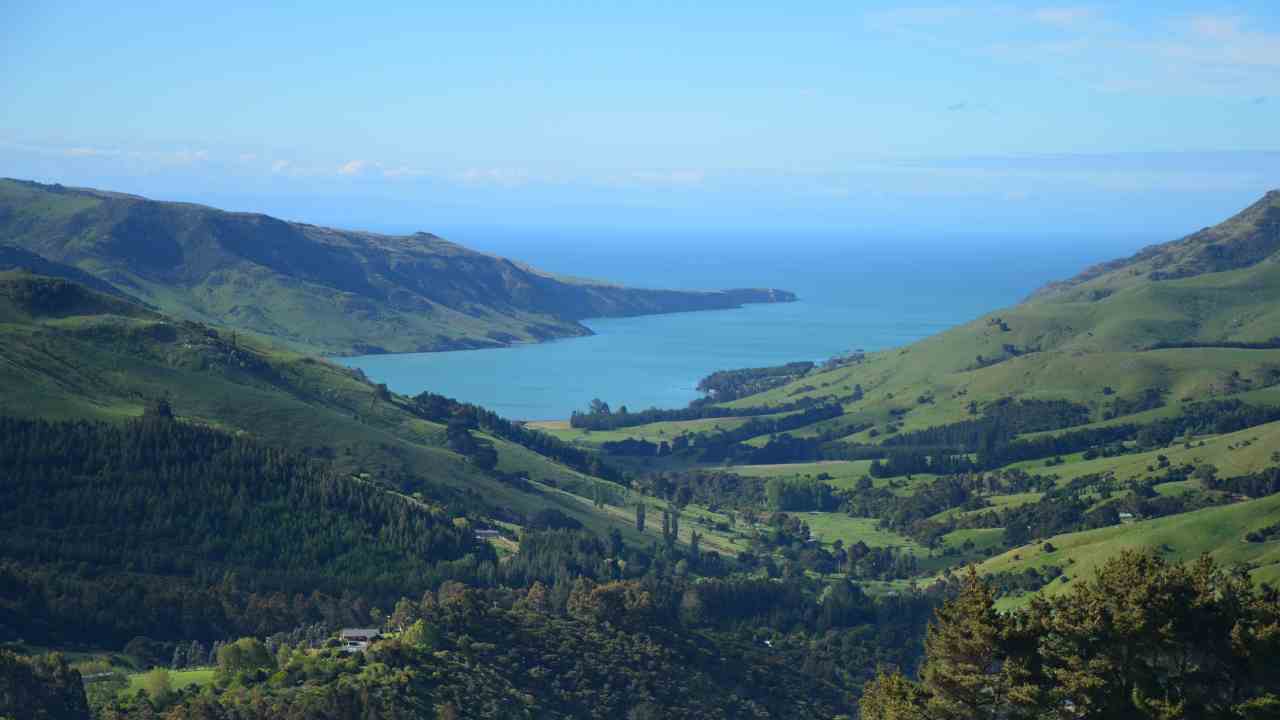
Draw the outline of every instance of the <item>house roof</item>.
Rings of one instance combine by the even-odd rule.
[[[368,628],[348,628],[341,631],[341,637],[345,638],[352,637],[376,637],[380,635],[380,631],[378,629]]]

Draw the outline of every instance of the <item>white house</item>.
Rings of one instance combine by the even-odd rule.
[[[380,631],[376,629],[362,628],[349,628],[341,630],[340,637],[343,652],[352,653],[364,651],[372,641],[378,639],[381,635]]]

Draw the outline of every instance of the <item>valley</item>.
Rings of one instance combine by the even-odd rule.
[[[599,688],[622,681],[652,715],[832,717],[857,709],[864,684],[873,704],[916,681],[882,672],[933,667],[922,639],[946,630],[937,619],[966,602],[1028,619],[1049,603],[1084,602],[1091,584],[1144,561],[1159,563],[1151,582],[1184,583],[1181,569],[1208,560],[1263,599],[1280,576],[1280,297],[1279,195],[1272,194],[1222,225],[1045,289],[1023,302],[907,345],[758,368],[721,370],[700,382],[704,397],[683,408],[627,408],[597,399],[566,420],[522,422],[437,393],[401,394],[367,374],[241,326],[194,319],[64,263],[11,252],[16,269],[0,272],[0,371],[5,517],[0,633],[15,661],[51,648],[68,653],[100,718],[125,718],[152,709],[254,717],[355,702],[370,712],[501,717],[513,701],[527,717],[605,716],[635,703]],[[376,626],[389,636],[369,649],[370,668],[331,647],[332,632],[349,627]],[[251,688],[269,701],[253,710],[240,693]],[[557,668],[515,681],[514,667]],[[377,688],[377,700],[351,700],[356,687]],[[31,669],[62,678],[73,666]]]

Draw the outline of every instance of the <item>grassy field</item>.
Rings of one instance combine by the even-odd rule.
[[[778,477],[793,478],[814,478],[823,474],[830,476],[828,483],[834,487],[852,489],[857,480],[869,472],[871,461],[823,461],[808,463],[762,465],[739,465],[731,467],[731,471],[744,476],[766,478]]]
[[[1048,539],[1055,551],[1046,553],[1041,542],[1008,551],[979,565],[980,573],[1019,572],[1030,567],[1040,567],[1051,564],[1063,567],[1068,578],[1089,577],[1108,559],[1123,549],[1152,549],[1173,560],[1187,562],[1206,554],[1224,564],[1248,564],[1252,577],[1259,582],[1275,582],[1280,579],[1280,541],[1257,543],[1245,542],[1244,537],[1247,532],[1280,522],[1280,494],[1269,497],[1134,523],[1056,536]],[[1046,593],[1061,592],[1069,583],[1060,580],[1048,585]]]
[[[1177,443],[1165,448],[1115,457],[1085,460],[1078,455],[1068,457],[1065,464],[1046,468],[1043,461],[1019,463],[1012,466],[1043,474],[1058,475],[1060,483],[1090,474],[1113,472],[1118,479],[1138,479],[1159,474],[1159,456],[1165,456],[1171,465],[1208,463],[1217,467],[1221,476],[1228,477],[1256,472],[1278,463],[1271,457],[1280,447],[1280,421],[1226,434],[1194,438],[1190,448]]]
[[[794,513],[809,526],[812,534],[828,545],[840,539],[846,547],[861,541],[871,547],[893,547],[903,551],[918,555],[928,553],[909,538],[890,531],[881,530],[876,527],[878,520],[871,518],[855,518],[842,513],[806,512],[808,513]]]
[[[567,421],[549,421],[529,422],[528,426],[545,432],[567,442],[590,446],[598,446],[606,442],[615,442],[630,439],[644,440],[656,443],[670,441],[681,434],[690,433],[704,433],[733,430],[748,422],[752,418],[726,417],[679,421],[659,422],[607,431],[579,429],[572,428]],[[769,418],[782,417],[790,413],[780,413],[775,415],[763,416]]]
[[[216,670],[212,668],[196,668],[183,670],[169,670],[170,685],[172,690],[180,690],[194,685],[202,687],[212,684]],[[140,690],[144,689],[144,679],[147,673],[135,673],[128,676],[128,684],[120,693],[134,695]]]

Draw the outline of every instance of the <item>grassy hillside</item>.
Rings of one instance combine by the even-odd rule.
[[[861,356],[835,368],[815,371],[776,389],[734,400],[729,408],[793,402],[800,398],[836,399],[846,403],[846,416],[825,426],[864,423],[870,426],[850,439],[872,441],[889,429],[910,430],[971,418],[970,407],[1005,398],[1060,399],[1085,405],[1099,422],[1118,403],[1152,390],[1163,394],[1166,402],[1221,397],[1280,383],[1280,289],[1280,192],[1273,192],[1234,218],[1180,241],[1147,249],[1134,258],[1093,269],[1074,280],[1048,288],[1023,304],[997,311],[909,346]],[[859,385],[866,395],[856,403],[849,399]]]
[[[499,456],[498,470],[523,473],[533,481],[529,489],[516,487],[447,448],[445,427],[415,415],[408,399],[382,393],[357,371],[276,347],[255,338],[190,322],[178,321],[129,301],[91,291],[71,281],[11,271],[0,274],[0,415],[49,419],[93,419],[118,421],[139,416],[156,399],[167,398],[181,420],[245,435],[328,462],[339,471],[404,492],[449,498],[460,505],[519,522],[522,517],[547,508],[560,509],[601,533],[617,525],[630,534],[635,530],[552,486],[587,487],[598,481],[507,441],[489,437]]]
[[[803,531],[832,553],[832,563],[781,542],[781,554],[819,573],[834,567],[870,582],[928,577],[942,568],[977,562],[1012,597],[1050,577],[1026,575],[1026,570],[1061,565],[1066,575],[1089,574],[1106,557],[1126,547],[1162,548],[1181,561],[1206,552],[1230,564],[1244,563],[1259,582],[1280,579],[1274,541],[1245,543],[1244,534],[1280,522],[1280,511],[1263,478],[1280,464],[1280,192],[1274,192],[1222,224],[1049,286],[1026,301],[902,348],[846,357],[808,370],[765,390],[702,406],[707,418],[609,424],[547,427],[565,440],[608,454],[610,441],[633,440],[618,462],[665,479],[656,485],[729,507],[748,496],[740,487],[774,488],[766,513],[790,509],[804,524]],[[840,405],[839,415],[782,431],[771,425],[746,438],[744,414],[772,419],[805,402]],[[916,566],[872,564],[842,553],[854,543],[914,556]],[[738,449],[709,455],[703,450],[731,432]],[[749,530],[731,529],[726,539],[761,549]],[[673,451],[646,457],[639,442],[671,443]],[[717,482],[706,496],[706,473],[738,480]],[[764,368],[736,373],[751,378],[780,369]],[[817,484],[830,486],[832,496],[810,491]],[[1047,540],[1058,549],[1046,555],[1039,548]]]
[[[1087,269],[1072,279],[1051,284],[1036,293],[1034,300],[1062,301],[1103,296],[1120,288],[1140,284],[1144,281],[1179,278],[1248,267],[1275,255],[1280,249],[1280,191],[1271,191],[1258,201],[1232,218],[1216,226],[1204,229],[1178,241],[1147,247],[1131,257],[1100,264]]]
[[[1044,543],[1010,550],[979,565],[979,572],[986,574],[1002,572],[1022,573],[1028,569],[1056,565],[1065,569],[1064,575],[1044,587],[1051,595],[1066,590],[1074,577],[1090,577],[1109,559],[1124,549],[1152,549],[1177,562],[1186,562],[1207,554],[1224,565],[1244,565],[1258,582],[1280,582],[1280,541],[1247,542],[1244,535],[1280,522],[1280,494],[1265,498],[1123,525],[1055,536],[1046,541],[1054,550],[1046,552]],[[1011,599],[1005,604],[1016,604],[1019,600]]]
[[[746,303],[794,300],[793,294],[775,290],[737,290],[698,292],[635,289],[551,275],[506,259],[475,252],[427,233],[393,236],[292,223],[263,215],[225,212],[200,205],[153,201],[134,196],[13,180],[0,180],[0,242],[18,250],[0,249],[0,263],[48,273],[50,261],[85,272],[176,317],[262,334],[299,349],[328,354],[425,351],[499,346],[590,333],[579,321],[585,318],[730,308]],[[41,258],[27,262],[6,257],[21,251]]]

